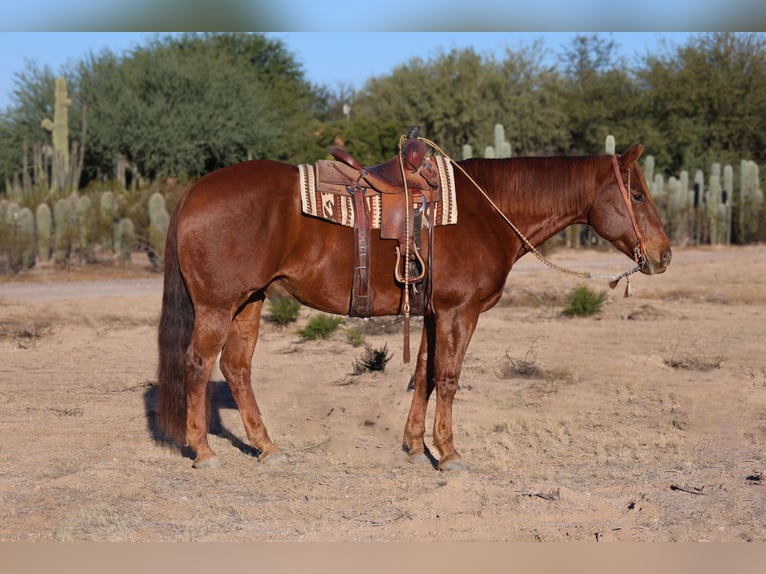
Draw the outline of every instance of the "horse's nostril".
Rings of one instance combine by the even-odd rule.
[[[670,249],[667,249],[662,255],[661,260],[663,267],[665,267],[669,266],[672,257],[672,253]]]

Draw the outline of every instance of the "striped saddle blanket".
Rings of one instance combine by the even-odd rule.
[[[345,186],[349,182],[349,178],[338,177],[339,172],[349,169],[340,162],[328,160],[320,160],[313,164],[299,164],[299,170],[302,213],[344,226],[354,227],[355,221],[352,196],[346,191]],[[439,175],[439,188],[429,194],[435,208],[435,225],[457,224],[457,206],[453,168],[449,160],[441,156],[432,156]],[[379,230],[383,219],[381,194],[365,185],[363,180],[359,186],[368,188],[365,194],[371,227]],[[417,199],[419,190],[410,190],[411,196]]]

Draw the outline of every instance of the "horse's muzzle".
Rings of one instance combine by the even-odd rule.
[[[649,275],[658,274],[665,272],[671,261],[672,257],[672,249],[669,247],[662,251],[658,259],[648,258],[646,263],[641,270],[644,273]]]

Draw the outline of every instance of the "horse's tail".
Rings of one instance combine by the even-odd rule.
[[[168,227],[164,258],[164,283],[161,313],[158,336],[159,359],[158,372],[158,424],[161,431],[167,438],[180,445],[185,444],[186,420],[185,360],[185,354],[191,339],[194,322],[194,308],[181,272],[178,256],[177,233],[179,212],[186,197],[182,197],[175,208]]]

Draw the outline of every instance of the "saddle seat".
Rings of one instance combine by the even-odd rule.
[[[439,177],[433,162],[425,157],[425,145],[421,140],[413,139],[408,139],[405,143],[403,150],[403,169],[399,156],[395,156],[383,163],[370,167],[364,167],[345,151],[336,147],[329,150],[334,158],[343,164],[334,166],[340,171],[344,171],[345,166],[351,167],[353,171],[345,169],[347,176],[356,178],[359,183],[363,180],[373,190],[383,194],[399,195],[404,193],[404,181],[406,181],[408,191],[418,192],[426,195],[426,201],[432,201],[432,192],[439,187]],[[403,171],[405,180],[401,177]]]

